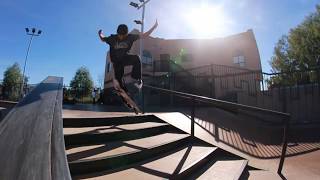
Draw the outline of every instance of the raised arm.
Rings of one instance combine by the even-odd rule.
[[[148,31],[140,35],[140,38],[146,38],[147,37],[157,28],[158,24],[157,19],[156,21],[152,28]]]
[[[101,29],[98,31],[98,35],[101,41],[105,42],[105,39],[104,41],[105,37],[103,34],[102,30]]]

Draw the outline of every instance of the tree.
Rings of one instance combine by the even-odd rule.
[[[90,74],[89,70],[85,67],[80,67],[76,72],[75,76],[73,78],[70,83],[71,88],[77,92],[76,95],[76,97],[80,97],[80,95],[86,96],[90,95],[91,92],[93,88],[93,82],[91,77]]]
[[[20,92],[22,80],[22,74],[18,63],[14,63],[12,66],[8,67],[4,73],[3,86],[3,88],[4,96],[10,100],[14,100],[14,101],[19,99]]]
[[[271,59],[270,64],[274,73],[276,73],[302,71],[318,68],[320,67],[320,5],[316,5],[316,12],[312,13],[306,17],[304,21],[295,28],[291,29],[288,36],[284,35],[280,39],[277,43],[274,49],[274,54]],[[288,84],[301,83],[308,83],[315,80],[316,76],[316,72],[311,71],[308,73],[290,73],[291,75],[287,73],[274,77],[271,83],[284,83]]]

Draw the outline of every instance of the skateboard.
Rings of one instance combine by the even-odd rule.
[[[135,112],[135,114],[139,114],[139,113],[141,114],[142,112],[136,104],[132,99],[126,92],[126,91],[122,89],[119,83],[116,79],[113,79],[113,83],[115,90],[116,94],[119,96],[127,107]]]

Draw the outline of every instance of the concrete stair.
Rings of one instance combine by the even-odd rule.
[[[252,171],[248,171],[248,178],[239,178],[241,179],[256,180],[256,179],[263,180],[283,180],[283,178],[278,175],[278,174],[267,171],[259,170],[250,170]]]
[[[248,160],[225,160],[221,159],[223,160],[215,160],[209,163],[202,169],[196,173],[195,173],[191,179],[206,179],[215,180],[228,179],[232,180],[235,179],[239,179],[242,173],[247,165]]]
[[[221,149],[189,135],[156,117],[151,115],[143,116],[99,118],[69,118],[64,119],[64,129],[66,149],[70,171],[74,179],[239,179],[247,164],[247,160],[231,154]]]
[[[95,144],[100,144],[106,142],[123,141],[140,138],[142,133],[146,137],[154,136],[166,132],[173,131],[173,127],[166,123],[150,122],[144,122],[146,123],[141,123],[129,124],[114,126],[87,127],[77,128],[64,128],[65,138],[66,147],[78,145]]]

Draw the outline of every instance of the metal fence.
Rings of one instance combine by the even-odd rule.
[[[194,94],[203,96],[262,108],[272,110],[290,113],[292,116],[291,123],[320,123],[320,111],[317,110],[320,108],[320,67],[296,71],[276,73],[265,73],[259,70],[253,70],[237,67],[213,64],[190,69],[186,69],[180,65],[171,60],[160,60],[155,62],[146,71],[144,68],[144,79],[145,83],[156,87]],[[170,95],[165,95],[151,90],[146,98],[146,105],[178,105],[191,106],[184,99]],[[112,88],[105,89],[105,99],[112,95]]]
[[[152,77],[146,78],[147,83],[157,87],[199,95],[262,108],[289,113],[292,115],[291,123],[316,123],[320,122],[320,113],[318,110],[320,107],[320,68],[316,68],[299,71],[276,73],[264,73],[260,71],[255,71],[241,68],[219,65],[210,65],[186,70],[178,65],[174,65],[176,69],[171,68],[171,64],[166,65],[155,65],[155,71],[159,71],[168,70],[167,74],[157,76],[155,72]],[[151,91],[149,97],[150,101],[146,103],[152,103],[157,102],[161,104],[183,104],[187,105],[184,100],[178,97],[166,96]]]

